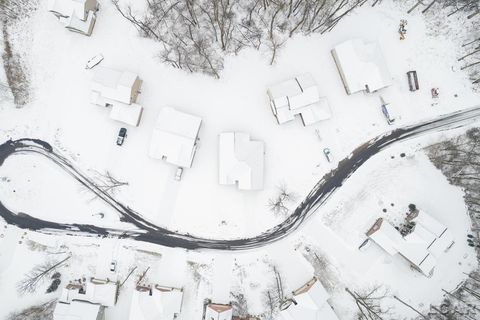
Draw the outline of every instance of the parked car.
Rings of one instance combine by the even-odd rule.
[[[325,148],[324,147],[323,152],[328,162],[331,162],[332,160],[331,152],[329,148]]]
[[[395,122],[396,117],[395,113],[394,108],[391,104],[387,103],[383,103],[381,107],[382,112],[387,121],[388,124],[391,125]]]
[[[110,270],[111,272],[115,272],[116,270],[117,263],[115,260],[111,262],[110,265]]]
[[[93,68],[101,62],[104,58],[102,54],[98,54],[94,56],[87,61],[85,69],[91,69]]]
[[[117,138],[116,144],[119,146],[121,146],[124,142],[125,139],[127,135],[127,129],[122,127],[119,131]]]
[[[180,181],[183,173],[183,169],[182,167],[178,167],[175,173],[175,180]]]

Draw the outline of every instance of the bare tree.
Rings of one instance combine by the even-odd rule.
[[[358,309],[359,315],[359,319],[370,320],[381,320],[388,315],[389,309],[383,309],[380,304],[382,299],[387,296],[387,291],[382,289],[380,286],[377,286],[372,289],[368,291],[364,292],[358,293],[347,288],[345,288],[346,292],[350,294],[355,301]]]
[[[268,206],[270,210],[276,215],[287,216],[290,210],[287,206],[292,203],[296,200],[296,196],[293,192],[289,190],[285,184],[281,184],[281,185],[277,187],[277,194],[273,197],[268,200]]]
[[[29,272],[25,276],[22,280],[17,283],[17,291],[22,295],[26,293],[31,293],[36,291],[37,287],[47,279],[48,279],[51,274],[60,267],[68,260],[72,257],[70,255],[64,259],[60,261],[56,261],[46,262],[42,264],[36,266]]]
[[[13,313],[8,316],[6,320],[38,320],[53,319],[53,312],[56,304],[56,300],[53,300],[37,306],[30,307],[17,313]]]

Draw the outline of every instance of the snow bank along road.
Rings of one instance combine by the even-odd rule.
[[[339,162],[338,167],[323,177],[295,210],[285,221],[255,237],[235,239],[210,239],[198,237],[185,233],[178,233],[159,227],[145,219],[138,213],[127,206],[117,201],[110,195],[96,186],[93,180],[75,168],[74,164],[53,150],[52,146],[44,141],[36,139],[28,139],[10,140],[0,145],[0,167],[10,155],[32,153],[46,157],[88,189],[118,212],[122,221],[132,224],[134,230],[124,230],[98,227],[93,225],[75,224],[64,224],[38,219],[25,213],[15,212],[8,208],[0,201],[0,214],[7,223],[26,229],[52,234],[60,234],[121,237],[144,241],[166,246],[191,249],[241,250],[257,248],[282,239],[294,231],[328,199],[355,171],[371,157],[391,145],[395,143],[427,133],[457,128],[471,124],[480,119],[480,105],[476,107],[459,111],[430,120],[398,129],[377,137],[363,144],[356,149],[346,158]]]

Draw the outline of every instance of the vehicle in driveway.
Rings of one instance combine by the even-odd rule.
[[[394,106],[387,102],[386,102],[382,96],[380,96],[381,106],[381,110],[388,124],[390,125],[394,124],[395,121],[397,117],[396,111]]]
[[[98,54],[94,56],[87,61],[85,69],[91,69],[93,68],[101,62],[104,58],[102,54]]]
[[[116,144],[119,146],[121,146],[124,142],[125,139],[127,135],[127,129],[122,127],[119,131],[117,138]]]
[[[175,180],[180,181],[183,173],[183,169],[182,167],[178,167],[176,170],[175,175]]]
[[[325,148],[324,147],[323,152],[328,162],[331,162],[332,160],[331,152],[329,148]]]

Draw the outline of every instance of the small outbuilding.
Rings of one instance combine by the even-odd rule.
[[[97,0],[48,0],[48,10],[54,14],[65,27],[71,31],[77,32],[89,36],[91,35],[96,19],[96,13],[98,6]]]
[[[202,120],[201,118],[190,114],[179,111],[171,107],[164,107],[161,110],[154,128],[151,140],[149,151],[150,157],[163,160],[169,163],[182,168],[191,168],[197,148],[197,144],[199,132]]]
[[[104,307],[100,305],[87,302],[83,301],[73,301],[69,303],[58,301],[56,304],[53,314],[53,320],[105,320]]]
[[[129,319],[134,320],[172,320],[177,319],[181,311],[183,296],[183,290],[181,289],[156,285],[149,285],[147,286],[137,286],[133,293],[131,303]]]
[[[204,320],[232,320],[233,318],[233,310],[231,304],[226,304],[210,303],[206,305]]]
[[[367,43],[360,39],[352,39],[344,42],[334,47],[331,52],[345,87],[347,94],[352,94],[357,92],[364,91],[369,93],[377,91],[391,84],[391,77],[380,47],[377,42]]]
[[[419,240],[414,237],[403,237],[398,230],[394,228],[391,224],[383,220],[383,218],[379,218],[366,234],[371,239],[392,256],[398,253],[408,261],[409,261],[411,265],[426,276],[428,277],[432,275],[436,264],[436,260],[432,254],[427,250],[427,246],[423,240]]]
[[[225,185],[237,184],[239,189],[244,190],[260,190],[263,188],[264,166],[264,143],[261,141],[250,140],[250,134],[239,132],[226,132],[219,135],[219,183]]]
[[[281,315],[284,320],[315,320],[319,319],[324,320],[338,320],[337,316],[328,302],[330,296],[316,277],[314,277],[292,293],[291,303],[286,308],[281,311]]]
[[[279,124],[294,120],[296,114],[300,116],[305,126],[331,118],[331,112],[326,98],[320,97],[317,85],[311,74],[306,73],[268,88],[267,93],[269,97],[271,109]]]

